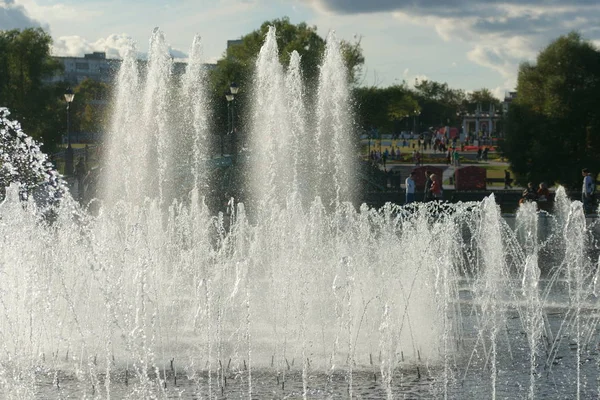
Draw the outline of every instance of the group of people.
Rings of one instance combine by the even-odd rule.
[[[540,203],[544,203],[550,201],[550,192],[545,182],[540,183],[537,189],[535,188],[533,183],[529,182],[526,188],[523,190],[521,198],[518,203],[520,204],[533,201]]]
[[[477,161],[487,161],[488,159],[488,155],[489,151],[488,147],[484,147],[484,148],[479,147],[477,151]]]
[[[455,167],[459,167],[460,165],[460,155],[457,148],[455,147],[451,147],[447,149],[446,157],[446,161],[448,165],[451,165]]]
[[[402,156],[399,148],[394,149],[393,146],[391,150],[386,148],[383,152],[381,151],[372,150],[369,155],[370,161],[377,164],[381,164],[385,167],[388,160],[402,160]]]
[[[425,173],[425,180],[424,201],[429,201],[442,200],[443,196],[442,180],[437,174],[431,173],[428,169]],[[406,195],[405,203],[407,204],[415,201],[416,184],[415,181],[416,174],[413,170],[405,181]]]

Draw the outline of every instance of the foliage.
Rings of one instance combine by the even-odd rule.
[[[301,64],[303,77],[309,87],[316,87],[319,74],[319,69],[325,48],[325,40],[317,34],[317,26],[310,26],[303,22],[298,24],[292,24],[287,16],[279,19],[264,22],[261,27],[242,37],[240,43],[230,45],[221,59],[217,60],[217,67],[209,71],[209,91],[214,112],[213,123],[213,131],[218,132],[226,130],[227,120],[227,105],[224,95],[227,91],[231,82],[236,82],[241,89],[235,99],[236,115],[244,114],[243,106],[248,103],[246,101],[254,72],[255,62],[270,26],[275,26],[280,60],[285,68],[289,63],[291,54],[295,49],[301,57]],[[341,41],[341,48],[347,64],[349,78],[352,83],[356,81],[364,60],[359,39],[354,42]]]
[[[441,83],[427,80],[423,80],[415,84],[415,88],[416,96],[422,109],[419,119],[423,122],[425,127],[434,126],[457,125],[459,122],[456,114],[461,105],[467,100],[463,89],[453,89],[449,87],[447,83]]]
[[[500,110],[500,100],[494,96],[490,90],[486,88],[481,88],[483,89],[476,90],[468,94],[465,101],[468,104],[474,104],[481,103],[484,110],[488,109],[490,104],[494,105],[496,110]]]
[[[107,111],[106,105],[110,98],[110,86],[105,83],[96,81],[89,79],[84,79],[78,86],[74,88],[75,97],[76,101],[71,104],[71,113],[72,117],[71,126],[72,131],[95,133],[102,131],[106,123]]]
[[[517,90],[518,97],[511,105],[508,115],[506,137],[502,146],[503,153],[510,162],[519,183],[544,181],[549,184],[559,183],[575,189],[581,185],[581,169],[585,167],[592,168],[600,164],[600,51],[590,42],[582,39],[576,32],[560,37],[539,53],[535,64],[527,63],[520,65]]]
[[[355,88],[353,93],[354,97],[357,123],[365,129],[377,128],[383,133],[396,133],[402,130],[409,130],[412,125],[411,119],[415,112],[419,110],[419,106],[413,94],[406,85],[396,85],[386,88],[365,87]]]
[[[56,85],[43,84],[45,80],[61,70],[60,64],[50,57],[51,36],[40,28],[29,28],[31,29],[0,31],[0,105],[11,107],[14,114],[22,123],[31,136],[44,142],[47,152],[57,143],[60,136],[59,130],[64,126],[64,119],[56,116],[61,114],[64,104],[60,104],[61,93]]]

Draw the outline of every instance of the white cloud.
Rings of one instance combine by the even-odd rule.
[[[91,42],[79,36],[65,36],[55,39],[52,50],[52,54],[58,56],[82,56],[86,53],[90,53],[94,51],[106,52],[107,58],[120,58],[125,54],[125,50],[131,46],[133,40],[130,36],[123,34],[113,34],[106,38],[101,38],[94,42]]]
[[[84,6],[86,4],[77,4],[77,7],[71,6],[64,3],[59,3],[43,5],[33,0],[13,0],[22,7],[27,10],[27,13],[37,20],[44,21],[51,25],[55,25],[59,23],[71,23],[75,22],[79,23],[93,19],[103,15],[99,7],[93,8]]]
[[[65,56],[80,57],[87,53],[96,52],[105,52],[107,58],[122,58],[135,42],[132,37],[126,34],[113,34],[105,38],[99,39],[92,43],[86,39],[79,36],[65,36],[55,39],[52,50],[52,54],[58,56]],[[174,58],[181,59],[185,59],[188,57],[187,53],[181,50],[170,47],[170,53]],[[142,58],[146,57],[145,52],[138,55]]]

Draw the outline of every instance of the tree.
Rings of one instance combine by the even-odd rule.
[[[243,106],[246,102],[254,72],[255,62],[270,26],[275,26],[280,61],[285,68],[288,64],[293,50],[297,51],[301,57],[301,64],[304,80],[309,87],[316,87],[319,74],[319,69],[325,48],[325,40],[317,34],[317,27],[307,25],[306,23],[292,24],[287,16],[279,19],[264,22],[259,29],[253,31],[242,37],[240,43],[230,45],[221,59],[217,60],[217,67],[209,72],[209,90],[214,110],[213,125],[213,131],[220,132],[226,129],[227,115],[226,104],[224,94],[228,89],[231,82],[236,82],[241,89],[235,100],[238,116],[244,113]],[[349,79],[351,83],[356,81],[364,60],[359,38],[354,42],[341,41],[341,48],[347,64]]]
[[[408,117],[412,117],[415,111],[420,109],[419,105],[413,94],[405,84],[400,85],[395,85],[387,88],[365,87],[355,88],[353,92],[357,124],[367,130],[371,128],[377,128],[384,133],[396,133],[402,130],[401,127],[406,123],[406,130],[410,130],[410,125],[408,122]]]
[[[102,131],[106,124],[107,109],[107,105],[110,98],[110,87],[105,83],[96,81],[89,79],[84,79],[74,90],[78,101],[70,106],[74,108],[72,123],[72,130],[89,133],[96,133]]]
[[[58,87],[44,82],[51,77],[61,69],[60,64],[50,57],[50,46],[52,42],[50,35],[40,28],[31,28],[22,30],[0,31],[0,104],[9,107],[16,118],[34,139],[44,141],[46,151],[53,147],[60,136],[60,127],[64,126],[60,102],[62,95],[57,93]]]
[[[511,167],[520,183],[544,181],[549,184],[560,183],[568,187],[575,188],[580,186],[582,167],[592,168],[600,163],[600,52],[591,42],[584,40],[576,33],[571,33],[557,39],[539,53],[535,64],[527,63],[520,65],[517,88],[517,97],[511,105],[507,117],[506,135],[502,148],[504,155],[511,163]]]
[[[415,83],[415,94],[421,107],[422,111],[419,119],[428,126],[439,126],[458,122],[456,114],[459,109],[466,99],[464,91],[460,89],[453,89],[449,87],[447,83],[442,83],[426,80]]]

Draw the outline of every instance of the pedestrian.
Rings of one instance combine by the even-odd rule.
[[[432,200],[441,200],[442,198],[442,190],[440,178],[435,174],[431,174],[430,178],[432,183],[431,184],[430,192]]]
[[[80,201],[83,200],[84,194],[84,181],[88,173],[87,166],[85,162],[84,157],[80,156],[74,170],[74,174],[76,179],[77,185],[78,198]]]
[[[541,182],[537,191],[537,201],[540,202],[547,202],[550,198],[550,192],[545,183],[546,182]]]
[[[416,172],[412,171],[405,181],[405,189],[406,195],[405,204],[408,204],[414,202],[415,192],[415,180],[414,182],[415,173]]]
[[[431,178],[432,174],[428,169],[425,173],[426,180],[425,184],[424,199],[425,202],[432,200],[431,187],[433,183],[433,182]]]
[[[512,181],[511,176],[509,170],[504,170],[504,189],[508,189],[512,188],[512,184],[511,186]]]
[[[460,156],[458,151],[457,148],[454,148],[452,155],[453,159],[453,162],[455,167],[459,167],[460,165]]]
[[[519,202],[519,204],[523,204],[525,202],[536,201],[537,199],[537,193],[534,187],[532,182],[529,182],[527,186],[528,187],[524,189],[522,193],[522,197]]]
[[[584,208],[584,212],[588,213],[592,211],[593,197],[595,189],[595,184],[591,175],[590,171],[585,167],[582,171],[582,176],[584,177],[583,181],[582,190],[582,201]]]
[[[486,147],[483,149],[482,156],[484,161],[487,161],[488,159],[488,151],[489,151],[488,147]]]
[[[481,161],[482,157],[482,149],[480,146],[477,151],[477,161]]]

